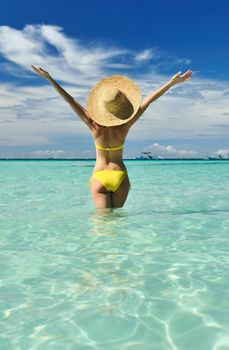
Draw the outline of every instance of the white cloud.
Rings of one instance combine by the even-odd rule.
[[[20,134],[20,128],[18,128],[15,131],[5,135],[1,136],[0,141],[0,146],[18,146],[33,145],[37,145],[46,144],[50,143],[48,138],[46,136],[40,135],[36,135],[35,133],[23,132],[23,130]]]
[[[187,65],[191,64],[192,61],[190,59],[184,58],[180,58],[182,59],[177,59],[177,63],[179,64],[183,64]]]
[[[156,57],[156,52],[154,50],[150,49],[146,49],[142,51],[135,55],[135,60],[138,62],[145,61],[149,61],[151,58]]]
[[[104,47],[98,44],[96,46],[91,43],[82,43],[78,40],[69,38],[63,33],[63,29],[59,26],[45,25],[27,25],[21,30],[16,29],[6,26],[0,26],[0,52],[8,61],[25,69],[31,71],[30,65],[40,66],[45,68],[58,79],[71,83],[90,86],[90,82],[103,76],[103,72],[106,68],[106,64],[110,65],[110,60],[131,52],[123,49]]]
[[[220,149],[218,150],[213,154],[217,155],[221,155],[225,157],[228,157],[229,159],[229,149]]]
[[[30,159],[31,158],[52,158],[56,159],[63,158],[68,158],[70,153],[64,150],[38,150],[36,151],[29,152]],[[74,156],[71,156],[71,158],[74,158]]]
[[[20,151],[22,150],[17,151],[15,150],[0,152],[0,158],[20,158],[18,159],[25,158],[32,158],[36,159],[51,158],[57,159],[64,158],[72,159],[77,158],[95,158],[95,152],[91,150],[75,151],[64,150],[56,149],[58,150],[53,149],[39,150],[39,149],[35,151],[25,150],[27,151]]]
[[[46,155],[51,156],[49,155],[55,156],[59,156],[65,153],[65,151],[61,150],[37,150],[39,151],[35,151],[31,152],[31,154],[39,156],[48,156]]]
[[[199,153],[195,151],[191,150],[179,150],[175,148],[171,145],[166,145],[168,146],[157,144],[159,143],[155,143],[153,144],[148,146],[143,150],[146,152],[151,152],[153,155],[165,157],[169,157],[174,158],[174,157],[181,158],[187,158],[199,156]]]

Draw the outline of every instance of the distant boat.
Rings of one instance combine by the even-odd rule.
[[[219,160],[222,159],[220,160],[224,159],[222,160],[229,159],[225,156],[220,154],[216,156],[207,156],[206,159],[211,160]]]
[[[136,156],[135,159],[140,159],[147,160],[147,159],[151,160],[154,159],[152,160],[164,159],[164,158],[160,156],[156,156],[152,155],[153,154],[149,151],[147,152],[141,152],[141,156]]]

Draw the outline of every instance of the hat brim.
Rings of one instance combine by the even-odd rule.
[[[115,75],[107,77],[99,81],[90,91],[87,97],[87,110],[91,119],[97,123],[104,126],[112,126],[124,124],[133,118],[137,112],[140,106],[142,98],[140,90],[136,84],[126,76]],[[131,103],[133,107],[133,112],[131,116],[125,119],[121,119],[114,115],[104,108],[103,104],[101,99],[102,91],[107,90],[115,88],[114,87],[118,89],[123,92]]]

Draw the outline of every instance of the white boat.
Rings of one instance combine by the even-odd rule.
[[[150,160],[154,159],[155,160],[162,159],[164,158],[160,156],[156,156],[152,155],[152,154],[149,150],[148,152],[144,151],[145,152],[141,152],[141,156],[137,157],[136,155],[135,159],[144,159],[142,160],[150,159]]]

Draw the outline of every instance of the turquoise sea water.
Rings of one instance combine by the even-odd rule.
[[[124,207],[111,210],[95,210],[88,184],[95,161],[53,161],[0,161],[0,350],[26,350],[30,349],[43,350],[87,350],[91,349],[112,350],[225,350],[229,348],[229,161],[125,161],[132,187]]]

